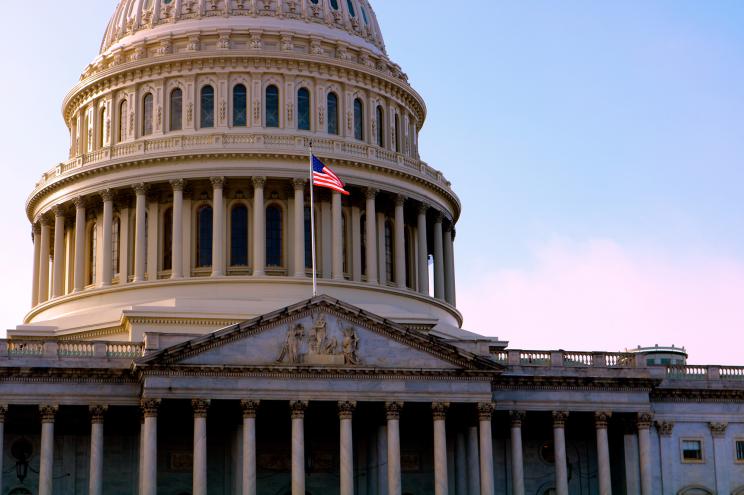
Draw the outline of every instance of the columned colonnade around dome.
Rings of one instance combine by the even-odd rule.
[[[56,206],[34,225],[33,306],[82,291],[156,280],[232,276],[307,278],[311,275],[309,249],[309,187],[306,179],[277,179],[262,177],[211,177],[202,179],[174,179],[167,182],[134,184],[131,188],[109,189]],[[387,286],[416,291],[455,305],[454,228],[450,220],[426,203],[376,189],[351,187],[351,197],[343,198],[339,193],[316,189],[316,227],[318,276],[323,279]],[[433,285],[430,289],[429,256],[433,259]]]

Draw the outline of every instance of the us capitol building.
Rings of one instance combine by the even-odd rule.
[[[106,28],[100,52],[63,101],[63,115],[70,132],[69,159],[44,172],[25,205],[33,230],[33,290],[31,311],[0,345],[0,495],[95,495],[358,495],[628,494],[651,495],[744,494],[744,368],[687,365],[683,348],[647,348],[618,353],[516,350],[501,340],[465,331],[456,304],[454,239],[462,204],[444,174],[419,159],[418,138],[427,107],[399,66],[389,59],[375,14],[367,0],[121,0]],[[346,181],[350,196],[318,188],[310,211],[307,150],[311,141],[316,154]],[[311,298],[311,215],[315,221],[321,296]]]

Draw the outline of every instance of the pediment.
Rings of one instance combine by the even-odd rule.
[[[327,297],[322,296],[157,352],[140,360],[139,365],[165,365],[215,367],[347,368],[454,371],[458,369],[492,371],[501,370],[500,366],[489,360],[464,351],[436,337],[411,330],[355,307]]]

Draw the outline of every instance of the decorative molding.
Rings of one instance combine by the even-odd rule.
[[[186,181],[183,179],[176,179],[170,181],[170,184],[174,192],[175,191],[183,191],[185,187]]]
[[[295,191],[304,190],[305,187],[307,183],[307,179],[300,179],[296,178],[292,180],[293,186],[293,187]]]
[[[389,401],[385,403],[386,418],[389,422],[389,420],[400,420],[400,414],[404,406],[404,403],[400,401]]]
[[[659,435],[667,437],[671,436],[673,432],[674,425],[675,423],[671,421],[658,421],[655,423]]]
[[[144,183],[139,183],[132,185],[132,189],[135,191],[136,195],[144,195],[146,194],[148,189],[148,185]]]
[[[374,200],[379,192],[379,190],[375,188],[368,188],[364,189],[365,199],[370,200]]]
[[[338,413],[340,419],[352,419],[355,410],[357,405],[357,401],[338,401]]]
[[[144,417],[157,417],[161,399],[143,398],[141,401],[141,407]]]
[[[39,405],[39,410],[42,423],[54,423],[56,414],[59,409],[59,405]]]
[[[260,400],[247,399],[245,400],[241,400],[241,407],[243,415],[243,418],[256,418],[258,409],[260,405]]]
[[[206,418],[210,404],[210,400],[206,399],[193,399],[191,401],[194,417],[195,418]]]
[[[450,402],[432,402],[432,414],[434,420],[442,420],[442,421],[446,419],[447,411],[450,406]]]
[[[113,201],[114,197],[114,193],[112,189],[105,189],[101,191],[100,190],[100,195],[103,201],[104,202],[108,202]]]
[[[91,419],[91,423],[96,424],[103,424],[105,415],[108,409],[108,405],[89,405],[89,411]]]
[[[521,427],[526,417],[526,411],[511,411],[509,412],[511,423],[511,428],[517,428]]]
[[[728,423],[720,422],[709,422],[708,425],[712,435],[715,438],[724,438],[728,427]]]
[[[395,206],[398,207],[402,207],[404,206],[407,199],[406,195],[399,194],[395,196]]]
[[[214,189],[224,189],[225,179],[224,177],[210,177],[210,181]]]
[[[555,428],[564,428],[569,415],[569,411],[552,411],[553,427]]]
[[[296,400],[290,401],[291,419],[303,419],[306,411],[309,405],[309,402],[305,400]]]
[[[495,410],[495,402],[481,402],[477,404],[477,413],[480,421],[490,421]]]
[[[612,415],[612,412],[606,411],[596,411],[595,414],[595,429],[607,429],[609,421]]]
[[[4,423],[7,413],[8,409],[8,405],[6,404],[0,404],[0,423]]]
[[[638,413],[636,422],[638,430],[649,429],[653,423],[653,413],[647,412]]]
[[[263,177],[257,176],[252,178],[252,181],[254,188],[262,189],[265,187],[266,181],[266,177]]]

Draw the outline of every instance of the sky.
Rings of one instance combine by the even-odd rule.
[[[744,365],[740,344],[744,344],[744,29],[744,3],[737,0],[625,0],[621,2],[471,0],[465,5],[443,0],[372,0],[392,59],[400,64],[428,105],[428,116],[420,138],[421,158],[446,174],[464,204],[456,236],[458,304],[467,329],[508,340],[512,348],[616,351],[639,345],[685,345],[692,363]],[[32,243],[23,204],[40,174],[66,158],[70,139],[60,113],[61,100],[98,52],[101,36],[115,5],[114,0],[39,0],[32,8],[20,1],[5,5],[6,26],[0,33],[0,54],[5,66],[0,83],[5,119],[0,119],[6,203],[0,226],[6,238],[0,263],[6,281],[0,288],[0,330],[20,324],[30,305]]]

